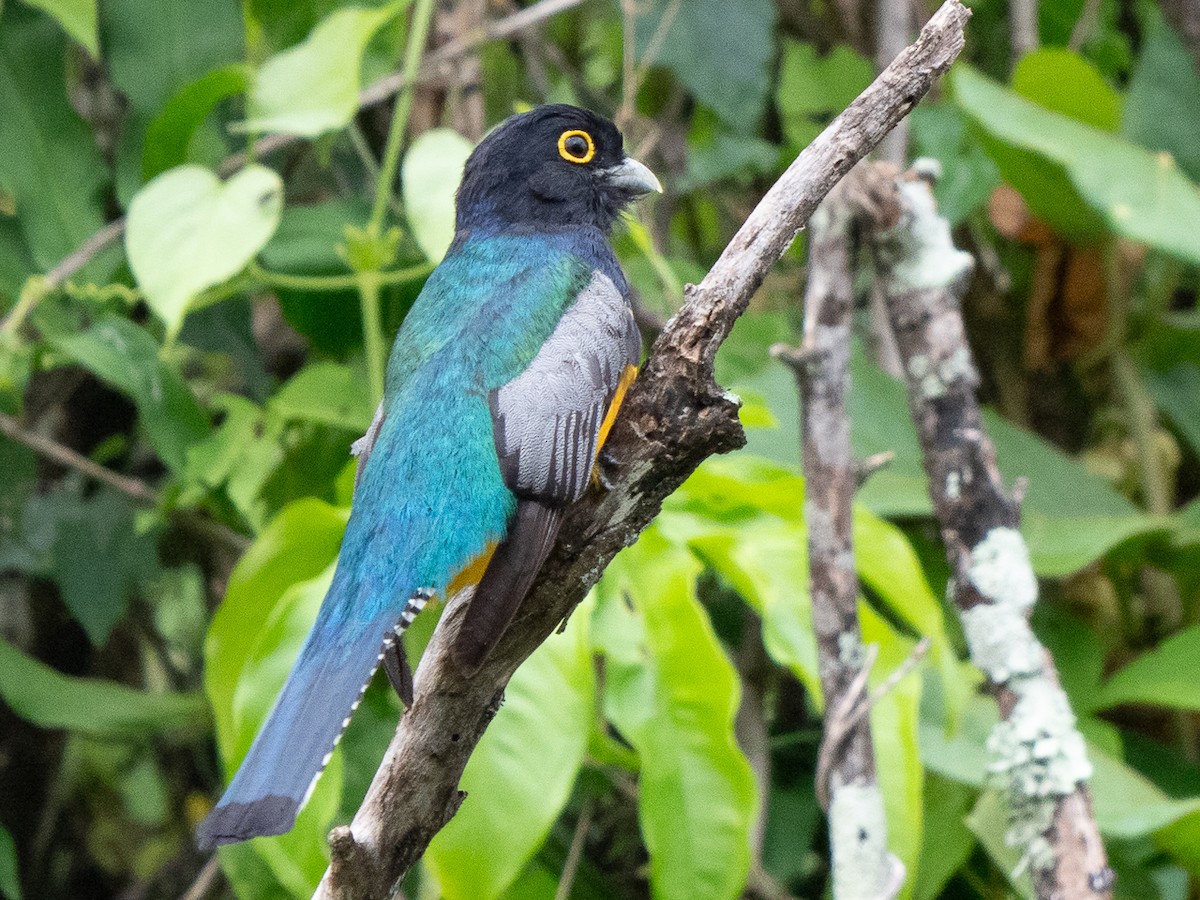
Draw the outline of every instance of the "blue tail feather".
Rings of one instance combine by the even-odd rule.
[[[385,643],[407,626],[424,604],[426,594],[415,593],[397,622],[394,613],[379,616],[368,624],[350,628],[330,629],[329,611],[338,610],[337,591],[357,587],[336,582],[268,718],[217,807],[207,817],[197,831],[197,842],[202,849],[264,835],[282,834],[290,829],[320,776],[382,658]]]

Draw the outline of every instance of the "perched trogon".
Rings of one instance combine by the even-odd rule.
[[[197,831],[202,848],[290,830],[376,669],[426,602],[477,581],[452,654],[466,672],[477,668],[508,625],[555,541],[565,508],[587,491],[599,451],[640,358],[641,344],[628,299],[628,286],[608,241],[612,227],[629,201],[662,187],[648,168],[624,154],[622,135],[610,121],[589,111],[555,104],[510,117],[483,140],[467,161],[458,194],[455,239],[404,320],[389,358],[384,399],[367,434],[356,445],[360,474],[334,578],[281,694],[224,796]]]

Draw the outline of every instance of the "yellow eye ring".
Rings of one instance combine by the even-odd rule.
[[[567,130],[559,137],[557,146],[561,157],[566,161],[577,164],[587,164],[594,158],[596,152],[594,142],[590,134],[582,130]],[[579,154],[571,152],[567,146],[568,141],[575,137],[582,138],[586,143],[586,152]]]

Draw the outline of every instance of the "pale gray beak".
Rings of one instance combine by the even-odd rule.
[[[636,196],[640,196],[652,192],[662,193],[663,189],[659,180],[649,168],[637,160],[627,156],[620,164],[603,170],[609,184],[616,186]]]

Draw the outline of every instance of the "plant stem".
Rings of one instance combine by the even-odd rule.
[[[417,0],[408,36],[403,71],[405,86],[397,95],[376,187],[374,202],[367,230],[377,236],[381,229],[398,168],[401,148],[411,108],[416,79],[427,40],[434,4],[433,0]]]
[[[282,289],[315,292],[328,292],[355,289],[359,287],[361,277],[360,273],[349,273],[342,275],[318,276],[278,272],[267,270],[256,264],[251,264],[247,272],[250,276],[265,285]],[[433,264],[423,263],[418,265],[395,270],[372,273],[380,285],[404,284],[427,276],[433,270]]]
[[[385,383],[386,349],[382,335],[381,306],[381,283],[380,273],[375,271],[364,271],[357,274],[357,281],[361,304],[364,335],[364,346],[367,362],[372,404],[377,404],[383,399]]]

